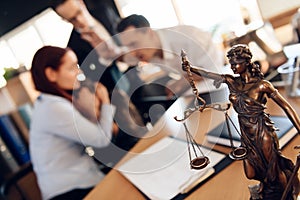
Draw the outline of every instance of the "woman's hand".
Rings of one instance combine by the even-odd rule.
[[[116,122],[114,122],[112,128],[112,132],[114,136],[117,136],[119,131],[119,128]]]
[[[96,93],[91,92],[89,88],[85,87],[82,87],[78,93],[78,97],[73,100],[75,101],[73,101],[76,107],[81,113],[83,115],[87,118],[93,122],[97,122],[98,119],[100,114],[100,107],[101,103],[99,98],[96,97],[98,96],[94,94]]]
[[[96,83],[95,85],[96,91],[96,97],[100,102],[100,107],[103,104],[110,104],[110,101],[109,94],[106,87],[100,83]],[[116,122],[114,122],[112,127],[112,131],[113,135],[117,135],[119,131],[119,128]]]
[[[95,86],[96,91],[95,94],[97,99],[99,99],[100,103],[103,104],[110,104],[110,101],[108,92],[106,87],[100,83],[96,83]]]
[[[98,122],[97,121],[100,117],[100,112],[102,103],[103,104],[110,104],[110,101],[108,92],[105,86],[100,83],[94,83],[94,89],[91,89],[91,86],[83,86],[77,94],[77,98],[73,99],[77,109],[86,117],[90,120],[94,122]]]

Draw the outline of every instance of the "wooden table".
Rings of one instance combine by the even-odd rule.
[[[258,183],[247,179],[244,174],[242,161],[235,161],[210,179],[200,187],[191,193],[186,199],[194,199],[217,200],[221,199],[240,200],[250,199],[250,196],[248,186],[249,185]],[[176,116],[181,117],[184,110],[192,103],[192,97],[187,97],[185,98],[180,98],[168,109],[164,115],[155,125],[153,129],[149,132],[145,138],[141,139],[137,145],[124,158],[121,162],[127,160],[136,153],[140,152],[148,147],[155,142],[171,133],[181,138],[182,124],[175,121],[172,117]],[[146,199],[140,191],[116,170],[111,170],[101,182],[86,196],[85,200],[112,200],[121,200],[128,199],[132,200],[141,199]],[[210,146],[217,150],[228,154],[231,148],[210,144],[205,141],[205,133],[209,130],[215,127],[218,123],[213,123],[224,117],[219,111],[214,111],[210,109],[201,113],[199,112],[194,112],[186,122],[189,128],[191,133],[196,133],[194,136],[197,142],[206,146]],[[293,147],[300,144],[300,135],[297,135],[282,151],[284,155],[288,157],[295,162],[298,152]],[[284,115],[284,112],[270,99],[268,103],[268,112],[273,115]],[[298,114],[300,114],[300,98],[296,98],[294,99],[286,97],[292,106],[294,107]]]

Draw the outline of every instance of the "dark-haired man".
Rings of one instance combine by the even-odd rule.
[[[215,72],[220,71],[224,64],[224,55],[223,53],[212,40],[211,34],[193,26],[182,25],[156,30],[150,27],[150,23],[143,15],[133,14],[121,20],[117,27],[118,32],[122,33],[119,36],[121,43],[128,48],[131,55],[135,57],[140,61],[153,64],[174,73],[171,74],[178,74],[182,77],[186,76],[181,69],[181,56],[180,54],[182,49],[187,52],[190,61],[193,65],[200,66]],[[172,80],[167,87],[176,94],[186,90],[189,84],[183,77],[176,81]],[[195,79],[199,79],[199,77],[195,77]]]
[[[109,67],[113,68],[114,73],[120,73],[113,62],[118,53],[118,48],[116,44],[118,42],[117,38],[113,38],[111,37],[117,33],[116,29],[116,25],[120,18],[118,14],[109,6],[105,4],[97,2],[93,4],[87,4],[91,1],[75,0],[51,0],[51,6],[55,12],[65,20],[71,23],[73,27],[67,46],[71,48],[77,55],[79,64],[84,73],[90,80],[102,82],[109,90],[112,90],[115,84],[110,70],[105,70]],[[86,6],[89,5],[89,8]]]

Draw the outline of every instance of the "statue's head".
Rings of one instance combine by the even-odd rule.
[[[252,57],[252,54],[248,46],[244,44],[239,44],[232,46],[230,50],[227,53],[227,58],[230,60],[228,61],[233,61],[235,63],[250,62]]]
[[[258,77],[263,78],[263,74],[260,69],[260,67],[259,65],[255,63],[251,63],[252,55],[252,54],[248,46],[244,44],[239,44],[232,46],[231,49],[230,49],[227,54],[227,58],[229,59],[229,62],[231,65],[236,64],[240,64],[242,63],[246,65],[248,69],[249,73],[250,71],[253,77]]]

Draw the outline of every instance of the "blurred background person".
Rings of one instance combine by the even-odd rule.
[[[120,52],[118,46],[117,48],[118,41],[117,37],[112,37],[117,33],[116,26],[120,18],[118,14],[109,6],[100,2],[96,2],[87,4],[82,0],[51,0],[50,5],[55,12],[65,20],[71,23],[74,27],[71,33],[69,41],[67,45],[69,47],[74,51],[77,56],[80,67],[88,78],[94,81],[99,81],[106,86],[110,93],[115,86],[116,81],[120,78],[121,74],[114,60]],[[88,10],[87,5],[90,5]],[[86,0],[87,3],[90,2]]]
[[[76,78],[81,72],[78,67],[76,55],[71,49],[49,46],[44,46],[35,53],[32,63],[31,72],[36,89],[42,93],[35,102],[30,131],[30,153],[34,170],[37,176],[38,183],[42,193],[43,199],[82,199],[104,176],[93,159],[85,151],[85,146],[104,147],[110,144],[113,132],[117,132],[113,125],[113,119],[115,107],[111,105],[108,93],[105,87],[98,83],[92,91],[86,87],[82,88],[80,83]]]
[[[117,27],[118,32],[121,33],[119,36],[121,44],[127,47],[130,54],[136,58],[137,60],[159,66],[164,69],[170,77],[175,77],[175,80],[171,78],[167,84],[167,88],[171,91],[170,95],[176,94],[179,95],[186,91],[189,86],[188,82],[182,77],[187,76],[182,72],[181,65],[181,58],[180,53],[182,49],[188,53],[190,58],[191,62],[197,65],[213,71],[220,71],[224,64],[224,54],[213,41],[210,33],[201,30],[193,26],[182,25],[156,30],[152,29],[148,20],[143,15],[133,14],[120,21]],[[195,77],[196,81],[202,78]]]

